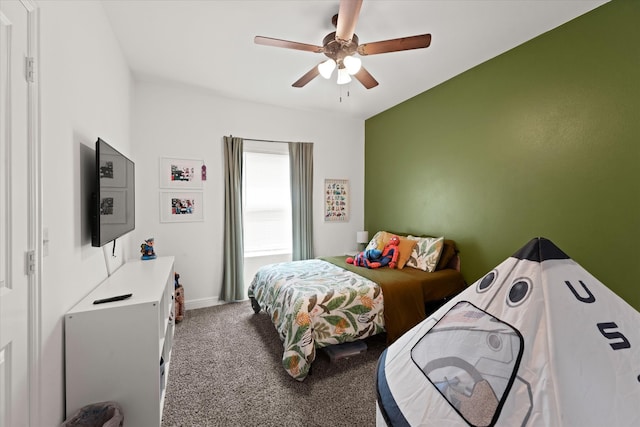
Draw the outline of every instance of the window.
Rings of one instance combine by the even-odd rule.
[[[289,161],[288,148],[286,144],[245,142],[243,156],[243,201],[244,223],[244,248],[245,256],[254,256],[284,254],[290,254],[292,250],[292,228]]]

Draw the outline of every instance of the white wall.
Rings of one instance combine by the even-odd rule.
[[[220,98],[202,91],[153,83],[133,83],[129,70],[100,3],[93,1],[38,1],[41,11],[41,118],[43,205],[43,226],[49,233],[48,253],[43,262],[41,301],[41,362],[40,419],[34,425],[57,426],[64,420],[64,313],[108,276],[107,263],[112,271],[125,259],[139,256],[139,244],[147,237],[155,237],[157,254],[175,254],[177,271],[181,273],[188,301],[205,305],[216,302],[221,288],[223,202],[222,161],[222,136],[226,134],[267,139],[315,142],[315,248],[317,256],[336,254],[354,247],[355,233],[363,227],[364,173],[364,125],[362,121],[277,108]],[[94,143],[99,136],[136,161],[137,205],[136,231],[118,242],[117,259],[111,259],[111,248],[97,249],[90,246],[89,202],[94,164]],[[205,221],[200,223],[159,224],[158,165],[160,156],[203,159],[208,167],[209,178],[205,185]],[[322,216],[322,183],[325,178],[350,179],[352,193],[351,220],[345,224],[324,223]]]
[[[273,140],[314,142],[314,248],[316,256],[335,255],[355,247],[356,232],[362,229],[364,222],[364,121],[342,118],[338,116],[286,109],[220,97],[202,90],[158,82],[136,82],[133,105],[131,142],[133,158],[136,163],[136,229],[132,234],[131,242],[132,252],[139,251],[139,245],[145,238],[154,237],[156,254],[176,256],[176,271],[180,273],[188,308],[217,304],[221,291],[223,256],[224,188],[223,169],[224,165],[222,136],[231,134],[240,137]],[[204,160],[209,177],[204,184],[204,221],[191,223],[159,223],[159,167],[160,157]],[[346,223],[325,223],[323,219],[323,183],[325,178],[350,179],[351,199],[350,221]]]
[[[92,248],[90,242],[89,201],[94,165],[94,143],[99,136],[126,154],[130,153],[130,106],[133,84],[129,70],[100,3],[92,1],[39,1],[41,28],[41,125],[43,204],[43,227],[48,230],[50,243],[48,253],[43,262],[41,302],[42,309],[41,400],[41,419],[32,425],[57,426],[64,420],[64,355],[63,314],[108,275],[102,249]],[[111,268],[116,268],[124,257],[120,250],[118,258],[110,262]],[[119,247],[129,247],[126,238]]]

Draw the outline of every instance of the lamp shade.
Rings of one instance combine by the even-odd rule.
[[[336,67],[336,62],[332,59],[331,58],[323,62],[318,65],[318,70],[322,77],[326,79],[330,78],[333,71]]]
[[[351,81],[351,77],[347,71],[346,68],[339,68],[338,70],[337,83],[338,85],[350,83]]]
[[[356,239],[357,243],[368,243],[369,241],[368,231],[359,231],[358,230]]]
[[[347,56],[343,59],[343,63],[348,73],[348,74],[353,75],[357,73],[360,69],[361,67],[361,60],[358,58],[351,56]]]

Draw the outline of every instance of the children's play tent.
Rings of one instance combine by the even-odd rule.
[[[392,344],[380,357],[377,374],[377,426],[510,426],[607,427],[640,426],[640,313],[611,291],[546,238],[536,238]]]

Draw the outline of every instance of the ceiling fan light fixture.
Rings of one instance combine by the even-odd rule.
[[[343,63],[349,75],[353,75],[355,74],[360,70],[361,66],[361,59],[353,56],[347,56],[343,59]]]
[[[331,58],[326,61],[323,62],[318,65],[318,70],[320,74],[323,78],[328,79],[331,77],[333,71],[336,67],[336,62],[332,59]]]
[[[332,23],[337,29],[323,37],[321,45],[317,45],[261,36],[254,36],[254,43],[261,45],[297,50],[319,54],[324,54],[328,59],[319,64],[315,65],[300,78],[291,85],[300,89],[321,74],[324,79],[330,79],[334,69],[338,69],[337,84],[343,85],[351,82],[353,76],[367,89],[375,88],[379,84],[376,80],[362,65],[360,59],[354,56],[376,55],[384,53],[426,48],[431,45],[431,34],[424,34],[360,44],[359,38],[355,33],[355,28],[358,21],[363,0],[339,0],[340,6],[337,14],[333,16]]]
[[[348,72],[346,68],[340,68],[338,69],[337,80],[337,84],[339,85],[346,84],[351,82],[351,77]]]

